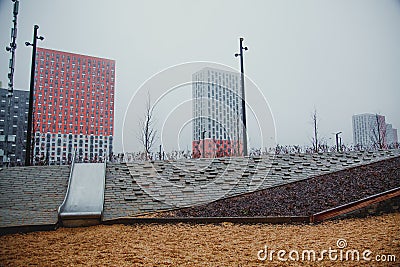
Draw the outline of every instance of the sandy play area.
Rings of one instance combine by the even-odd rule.
[[[47,266],[73,266],[77,265],[102,266],[283,266],[361,266],[400,266],[400,213],[376,217],[327,222],[319,225],[239,225],[227,223],[215,225],[191,225],[187,224],[165,225],[135,225],[131,226],[117,225],[107,226],[103,225],[85,228],[61,228],[55,231],[8,235],[0,237],[0,266],[26,266],[30,265]],[[302,254],[304,250],[313,250],[319,252],[330,249],[338,251],[330,255],[337,260],[330,260],[329,255],[325,254],[322,262],[318,262],[319,253],[315,261],[307,260],[307,253],[302,263]],[[348,260],[340,260],[340,250],[345,254],[349,250],[359,250],[360,261],[351,260],[350,253]],[[278,259],[277,251],[272,254],[272,261],[268,257],[263,261],[257,258],[265,257],[265,245],[268,252],[282,250],[287,252],[280,258],[287,259],[284,263]],[[388,261],[391,255],[396,255],[396,262],[377,262],[375,257],[379,254]],[[366,254],[369,261],[362,260],[362,254],[367,249],[372,252]],[[347,244],[343,243],[337,244],[339,239],[344,239]],[[298,251],[299,257],[297,262],[296,253],[291,250]],[[338,246],[347,245],[339,250]]]

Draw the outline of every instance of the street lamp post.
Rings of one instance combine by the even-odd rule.
[[[11,57],[9,63],[9,67],[10,71],[8,74],[9,81],[8,86],[8,92],[7,96],[10,97],[14,96],[13,95],[14,85],[13,78],[14,80],[14,74],[15,68],[14,70],[15,62],[15,51],[17,47],[16,41],[17,35],[17,18],[19,7],[19,1],[17,0],[12,0],[13,3],[14,1],[13,12],[13,27],[11,30],[11,41],[10,46],[6,46],[6,51],[10,52],[11,53]]]
[[[34,28],[33,39],[32,43],[26,42],[25,43],[26,46],[33,46],[32,53],[31,67],[30,88],[29,100],[28,119],[28,123],[26,141],[26,147],[25,166],[30,166],[32,161],[31,157],[32,155],[31,147],[32,141],[32,133],[33,109],[34,87],[35,66],[36,54],[36,50],[37,40],[44,40],[44,36],[37,36],[37,31],[40,27],[38,25],[34,25]]]
[[[240,48],[240,52],[235,54],[235,58],[236,57],[240,56],[241,77],[241,91],[242,97],[241,95],[242,101],[241,100],[242,106],[242,111],[243,131],[243,155],[246,156],[248,155],[247,148],[247,132],[246,111],[245,92],[245,88],[244,83],[245,85],[244,76],[244,67],[243,50],[247,51],[248,49],[247,47],[243,47],[243,38],[240,38],[239,41]]]
[[[15,53],[17,46],[16,42],[17,34],[17,18],[19,6],[19,0],[11,0],[14,2],[13,9],[13,28],[11,28],[11,41],[10,46],[6,46],[6,51],[11,53],[11,57],[9,61],[9,68],[10,70],[8,74],[8,80],[9,78],[8,87],[7,99],[8,97],[7,106],[7,111],[5,121],[5,129],[4,133],[5,137],[4,150],[4,154],[7,166],[11,163],[9,155],[11,151],[10,152],[9,146],[10,140],[12,136],[12,132],[9,127],[11,118],[11,112],[10,114],[11,106],[11,99],[13,95],[14,85],[15,58]]]

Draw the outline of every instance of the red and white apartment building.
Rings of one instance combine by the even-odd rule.
[[[34,118],[33,122],[34,144],[33,156],[35,162],[46,160],[50,163],[63,164],[70,162],[75,150],[77,160],[87,162],[100,162],[106,160],[113,150],[115,76],[115,61],[108,59],[72,53],[42,48],[37,48],[36,58],[34,104]]]

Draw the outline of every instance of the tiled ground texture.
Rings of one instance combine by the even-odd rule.
[[[204,159],[172,161],[139,162],[123,164],[111,164],[107,165],[105,199],[103,221],[124,217],[131,217],[146,214],[151,212],[201,204],[222,198],[242,194],[306,179],[315,176],[375,162],[384,159],[400,156],[400,150],[392,150],[390,151],[333,153],[309,155],[299,154],[282,155],[248,158],[221,158],[213,160]]]
[[[40,225],[53,224],[57,223],[58,217],[57,209],[62,202],[66,193],[69,174],[70,170],[70,166],[41,166],[39,167],[21,167],[5,168],[0,171],[0,227],[5,227],[29,225]]]
[[[352,152],[348,154],[292,155],[278,155],[275,159],[271,157],[259,157],[247,159],[234,158],[230,159],[226,158],[213,160],[186,160],[171,162],[166,161],[146,162],[138,162],[127,164],[108,164],[107,169],[103,220],[109,220],[123,217],[136,216],[157,211],[207,202],[228,196],[232,196],[260,189],[272,187],[308,178],[320,174],[327,173],[400,155],[400,149],[381,152]],[[55,224],[58,218],[57,211],[65,196],[70,168],[69,166],[42,166],[40,167],[25,167],[5,168],[0,171],[0,227]]]

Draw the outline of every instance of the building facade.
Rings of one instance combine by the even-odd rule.
[[[354,146],[361,149],[386,148],[387,144],[386,139],[386,127],[385,116],[380,115],[376,114],[367,114],[363,114],[353,115],[352,119],[353,131],[353,138]]]
[[[29,91],[17,90],[13,90],[13,97],[8,97],[8,90],[0,88],[0,166],[19,166],[25,163],[27,123],[29,103]]]
[[[205,68],[192,75],[193,118],[193,134],[192,149],[193,157],[206,157],[210,158],[214,157],[235,156],[242,155],[242,134],[243,126],[241,118],[242,117],[240,87],[240,77],[239,73],[232,72],[213,68]]]
[[[51,164],[63,164],[71,162],[75,150],[77,160],[85,162],[100,162],[106,160],[113,150],[114,113],[115,74],[115,61],[113,60],[78,54],[42,48],[37,48],[35,76],[34,109],[33,131],[34,135],[34,144],[33,157],[36,164],[46,163]]]
[[[393,124],[386,124],[386,140],[388,148],[397,148],[398,146],[398,140],[397,133],[397,129],[393,128],[392,125]]]
[[[394,144],[394,148],[399,148],[399,147],[400,143],[399,145],[398,133],[397,129],[393,129],[393,136]]]

